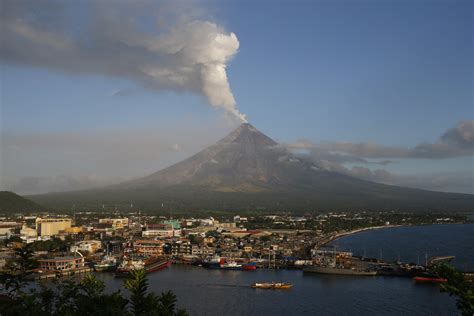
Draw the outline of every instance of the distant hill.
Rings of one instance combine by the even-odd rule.
[[[45,208],[34,202],[21,196],[9,191],[0,191],[0,213],[8,213],[25,212],[40,211],[45,210]]]
[[[103,204],[130,207],[132,202],[136,209],[151,210],[262,210],[272,211],[283,210],[299,211],[344,210],[466,211],[474,209],[474,195],[436,192],[386,185],[363,180],[327,170],[315,163],[296,156],[249,124],[243,124],[229,135],[214,145],[179,163],[140,179],[98,189],[84,191],[53,193],[29,197],[43,205],[68,208],[72,205],[99,208]]]

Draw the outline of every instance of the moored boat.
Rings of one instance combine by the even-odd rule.
[[[444,278],[432,277],[427,277],[418,276],[413,278],[413,279],[415,282],[419,282],[436,283],[446,283],[448,280]]]
[[[160,270],[165,268],[171,265],[171,263],[170,261],[157,258],[152,258],[145,260],[144,265],[145,263],[144,269],[145,267],[146,272],[152,272]]]
[[[125,277],[129,275],[131,271],[136,270],[144,269],[145,268],[145,264],[143,260],[139,260],[127,259],[122,262],[117,268],[115,275],[117,277]]]
[[[256,270],[257,268],[257,262],[250,262],[243,265],[243,270],[249,271]]]
[[[309,266],[305,266],[303,269],[304,272],[316,273],[321,274],[343,275],[358,276],[374,276],[378,273],[375,271],[367,270],[352,268],[335,267],[325,266],[320,266],[313,265]]]
[[[105,255],[100,262],[94,264],[94,270],[98,272],[111,271],[115,270],[117,267],[117,262],[116,258],[112,257],[113,256]]]
[[[225,270],[242,270],[243,268],[243,266],[242,265],[235,262],[236,261],[231,261],[229,262],[225,262],[220,265],[220,269]]]

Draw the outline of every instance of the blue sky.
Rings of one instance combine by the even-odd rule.
[[[461,122],[473,120],[473,1],[407,1],[218,1],[183,5],[200,19],[216,23],[226,34],[235,33],[239,46],[226,67],[229,84],[238,108],[256,127],[280,142],[291,143],[303,138],[316,146],[321,142],[371,142],[388,147],[411,148],[423,143],[437,144],[441,135]],[[108,181],[114,176],[128,178],[161,168],[187,156],[223,136],[238,124],[223,117],[225,112],[209,105],[209,98],[194,89],[153,89],[134,77],[107,71],[86,70],[48,63],[43,64],[30,56],[29,60],[2,58],[1,68],[2,158],[3,187],[10,188],[24,177],[91,176]],[[179,150],[157,147],[158,156],[147,148],[141,164],[132,164],[127,172],[121,173],[122,164],[103,172],[101,165],[88,161],[75,162],[63,154],[72,143],[66,140],[53,151],[38,145],[38,140],[26,141],[40,135],[54,139],[55,135],[76,135],[113,134],[117,131],[128,131],[139,139],[168,138]],[[344,167],[362,166],[371,170],[382,168],[398,176],[434,175],[429,181],[451,179],[445,187],[433,188],[418,179],[390,180],[398,184],[445,190],[472,192],[473,162],[471,142],[467,151],[449,158],[418,158],[408,154],[392,158],[397,162],[383,166],[367,163],[345,163]],[[89,20],[88,2],[58,12],[56,16],[70,19],[68,32],[72,38]],[[154,33],[153,19],[138,13],[135,17],[147,32]],[[101,150],[82,140],[79,149],[102,158]],[[467,184],[460,190],[455,181],[461,173],[459,181]],[[133,145],[134,139],[130,136],[130,148],[142,149]],[[365,159],[376,162],[378,158],[367,155]],[[106,53],[116,55],[121,51],[115,49]],[[175,136],[183,133],[179,145]],[[184,139],[185,135],[193,135],[187,143]],[[182,8],[178,7],[173,14],[179,15]],[[195,139],[194,134],[203,136],[200,140]],[[44,26],[32,23],[32,28]],[[131,2],[125,2],[125,6],[133,6]]]

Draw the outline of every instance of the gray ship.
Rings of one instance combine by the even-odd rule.
[[[347,253],[344,253],[333,251],[329,252],[321,253],[314,259],[316,259],[314,265],[308,265],[303,267],[303,271],[307,272],[323,274],[339,275],[362,276],[373,276],[377,274],[376,270],[372,270],[367,267],[362,268],[360,267],[345,267],[344,265],[338,264],[336,258],[337,254],[347,255]]]
[[[308,265],[303,268],[303,272],[308,272],[322,274],[342,275],[363,276],[373,276],[377,274],[377,272],[375,271],[365,270],[353,268],[342,268],[326,266]]]

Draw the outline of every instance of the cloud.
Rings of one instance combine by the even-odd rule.
[[[113,178],[101,178],[96,175],[84,176],[59,175],[57,176],[44,176],[40,177],[38,176],[24,177],[10,184],[7,189],[21,194],[36,194],[52,192],[70,191],[87,189],[118,183],[124,181],[125,179],[119,177]]]
[[[112,7],[109,1],[98,1],[82,2],[81,13],[71,16],[70,11],[76,9],[61,1],[14,1],[4,0],[2,4],[2,44],[0,50],[0,58],[5,62],[45,68],[75,74],[94,74],[126,78],[154,91],[169,90],[198,93],[206,97],[210,105],[221,110],[240,121],[245,121],[245,115],[239,112],[229,84],[226,69],[228,64],[238,51],[240,45],[236,35],[225,31],[221,26],[200,17],[199,10],[184,2],[118,1]]]
[[[190,118],[180,121],[146,128],[110,129],[83,131],[37,133],[24,132],[18,133],[6,132],[1,135],[2,139],[0,169],[0,190],[13,190],[21,194],[28,194],[58,191],[76,190],[116,183],[130,179],[145,176],[187,158],[219,140],[220,136],[230,132],[230,127],[221,121],[196,122]]]
[[[310,159],[320,168],[367,180],[386,184],[440,191],[468,193],[474,194],[473,172],[449,172],[426,174],[397,175],[383,169],[372,170],[366,166],[376,164],[382,166],[398,162],[388,159],[377,161],[372,159],[390,158],[441,159],[453,158],[474,155],[474,121],[461,121],[453,128],[447,130],[433,143],[423,143],[411,148],[385,146],[369,142],[360,143],[340,142],[327,142],[316,144],[307,140],[301,139],[292,143],[283,145],[292,152]]]
[[[350,169],[345,170],[346,174],[367,180],[386,184],[407,187],[419,188],[428,190],[450,192],[454,192],[474,194],[474,184],[472,174],[455,172],[450,172],[427,174],[401,175],[394,174],[382,169],[372,170],[362,167],[357,166]]]
[[[474,155],[474,120],[460,122],[453,128],[449,129],[442,134],[436,142],[432,143],[421,143],[412,148],[396,147],[386,146],[370,142],[355,143],[347,142],[324,142],[316,144],[306,140],[300,140],[287,146],[291,149],[298,148],[303,148],[317,157],[323,155],[332,155],[341,162],[357,162],[357,159],[374,158],[412,158],[435,159],[442,159]],[[387,160],[382,163],[391,163]]]

